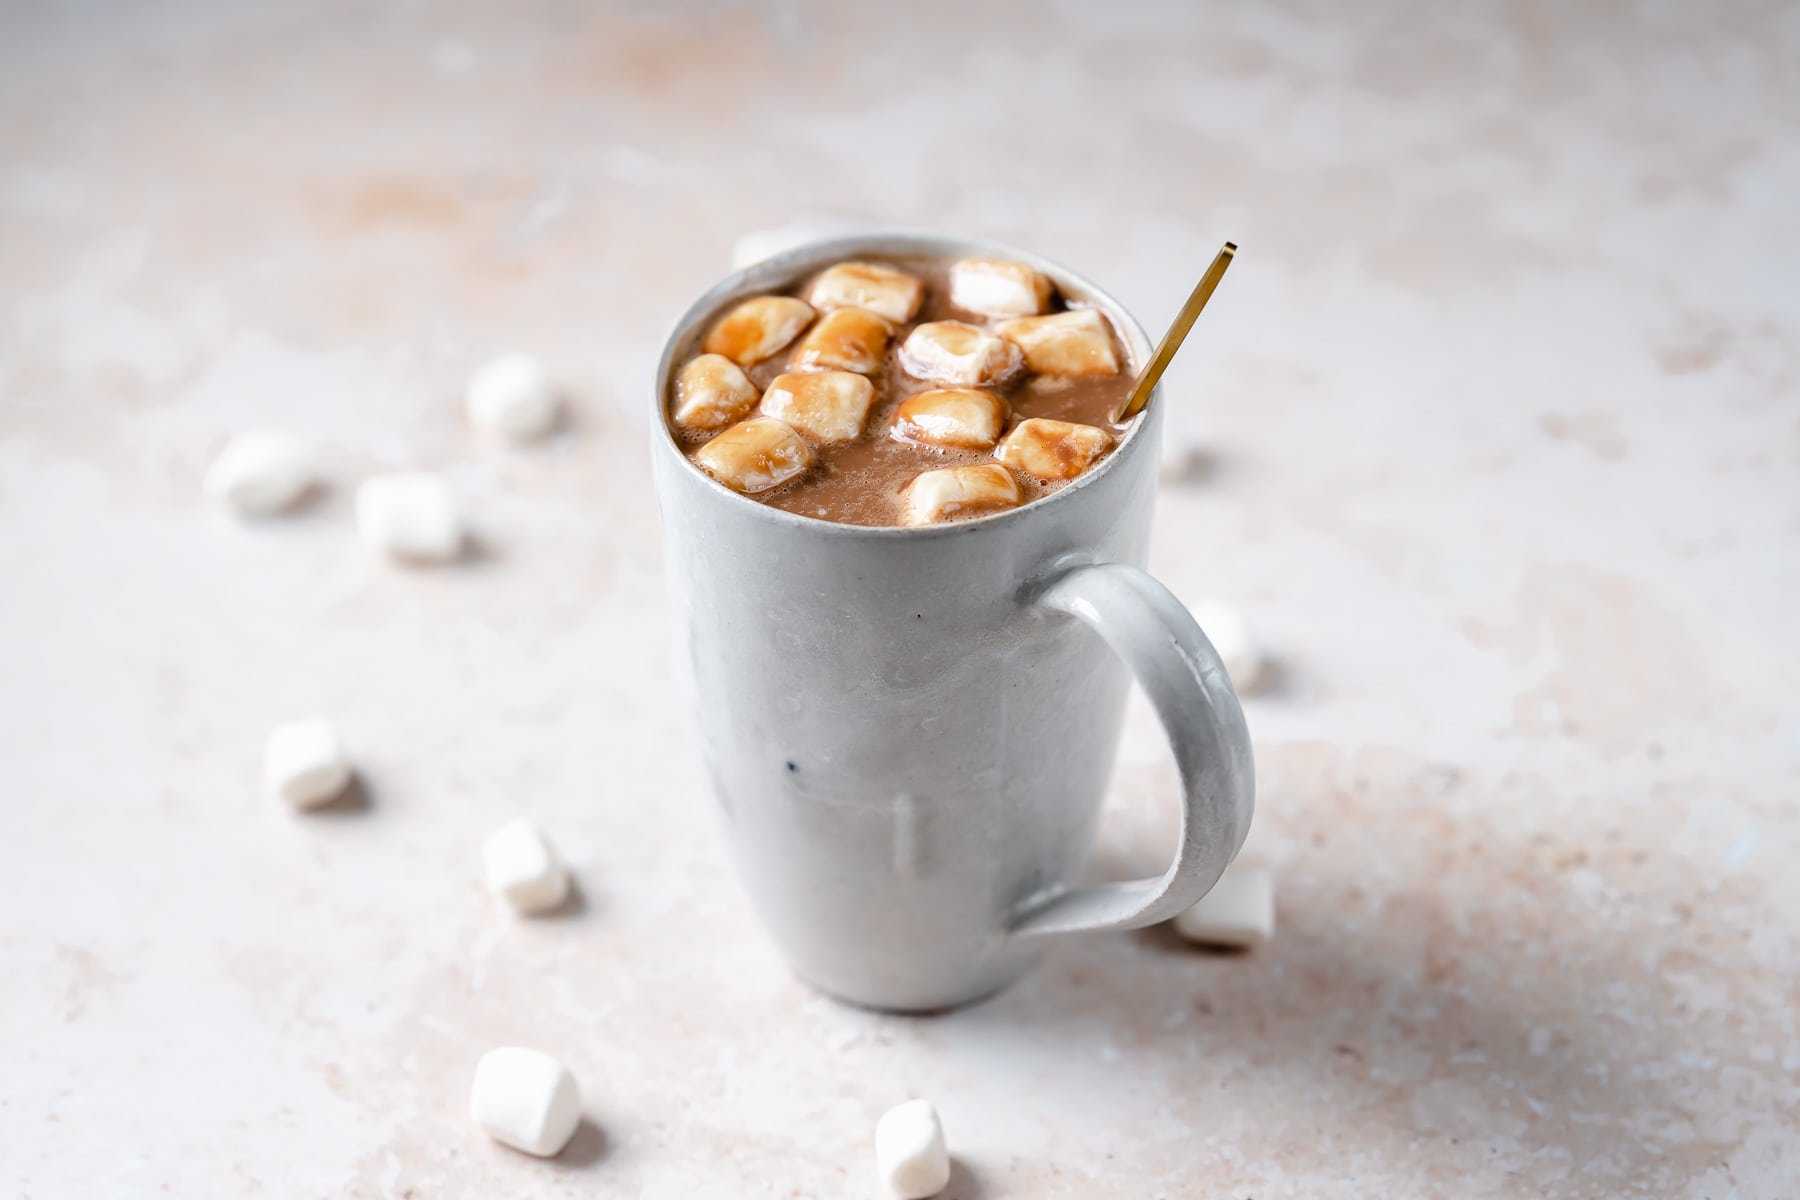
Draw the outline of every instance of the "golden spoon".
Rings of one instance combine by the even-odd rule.
[[[1116,420],[1122,422],[1138,414],[1147,403],[1151,393],[1182,344],[1201,311],[1210,299],[1236,252],[1236,244],[1227,241],[1211,263],[1158,345],[1151,359],[1138,378]]]

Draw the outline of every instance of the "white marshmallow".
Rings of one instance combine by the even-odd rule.
[[[294,506],[315,482],[310,451],[302,440],[290,434],[271,430],[254,430],[235,435],[213,461],[204,476],[204,491],[243,515],[264,516],[281,512]]]
[[[556,425],[560,407],[555,387],[545,367],[537,358],[510,351],[490,359],[474,375],[468,384],[465,401],[468,418],[477,431],[514,443],[528,442],[543,437]]]
[[[522,1047],[500,1047],[487,1051],[478,1062],[470,1094],[469,1110],[472,1121],[497,1142],[538,1157],[553,1157],[566,1146],[580,1122],[580,1093],[574,1076],[559,1060],[544,1052]]]
[[[341,742],[330,722],[321,716],[282,723],[272,731],[266,743],[264,770],[266,785],[280,799],[298,809],[313,809],[328,803],[340,795],[350,783],[352,770]]]
[[[903,491],[903,517],[907,525],[917,526],[976,516],[1019,506],[1021,494],[1017,481],[1006,468],[996,463],[975,466],[942,468],[925,472],[914,478]]]
[[[899,350],[899,360],[903,368],[916,378],[952,385],[977,386],[998,382],[1017,372],[1021,362],[1021,352],[1018,346],[974,326],[958,321],[938,321],[918,325],[907,337]]]
[[[1105,316],[1093,309],[1077,309],[1043,316],[1024,317],[1002,323],[998,328],[999,334],[1022,348],[1027,366],[1040,374],[1079,377],[1112,375],[1119,371],[1119,363],[1114,350],[1110,324]]]
[[[568,893],[568,879],[545,836],[537,827],[523,820],[513,820],[494,830],[482,844],[481,853],[484,878],[489,890],[516,911],[524,913],[543,913],[561,906]]]
[[[732,308],[707,333],[702,348],[704,352],[719,354],[746,368],[769,358],[791,342],[812,320],[815,312],[805,302],[792,297],[776,296],[758,296],[743,301]]]
[[[781,420],[806,437],[819,442],[841,442],[855,439],[861,432],[873,399],[873,385],[864,376],[840,370],[825,370],[783,374],[772,380],[764,392],[760,408],[765,415]]]
[[[857,262],[843,262],[828,268],[813,281],[806,293],[808,301],[821,311],[849,308],[867,309],[897,323],[910,321],[923,301],[924,284],[906,272],[880,264]]]
[[[782,421],[771,417],[761,416],[751,418],[727,429],[693,453],[692,459],[715,479],[736,491],[753,495],[776,487],[804,473],[814,462],[810,446],[796,430]]]
[[[963,259],[953,264],[950,273],[952,305],[963,310],[984,315],[1015,317],[1042,313],[1050,300],[1050,283],[1045,277],[1025,264],[995,259]]]
[[[1232,607],[1217,603],[1202,603],[1191,606],[1190,611],[1223,662],[1235,690],[1241,695],[1253,695],[1266,683],[1267,660],[1259,645],[1253,637],[1241,613]]]
[[[682,428],[692,430],[710,430],[723,428],[744,418],[755,407],[759,397],[757,389],[737,364],[719,354],[702,354],[685,365],[677,378],[677,404],[673,420]]]
[[[1007,465],[1044,480],[1066,480],[1080,476],[1113,445],[1113,437],[1106,431],[1093,426],[1044,418],[1029,418],[1019,423],[1000,443],[995,451],[995,457]]]
[[[887,1192],[897,1200],[924,1200],[942,1191],[950,1181],[950,1159],[941,1122],[929,1100],[915,1099],[895,1107],[881,1117],[874,1132],[877,1172]]]
[[[892,435],[896,440],[948,448],[986,450],[994,447],[1010,411],[1007,401],[992,393],[968,388],[951,388],[921,392],[907,399],[897,408],[892,425]]]
[[[450,488],[442,478],[428,472],[405,472],[368,478],[360,487],[356,499],[356,518],[360,538],[367,547],[393,558],[424,563],[450,561],[461,552],[464,532]]]
[[[1210,892],[1197,903],[1174,918],[1173,925],[1179,936],[1200,944],[1248,949],[1267,940],[1274,931],[1275,918],[1273,882],[1268,870],[1234,865],[1229,867]]]
[[[882,365],[887,347],[893,335],[893,328],[885,317],[866,309],[856,308],[841,308],[830,312],[814,326],[800,342],[789,359],[789,369],[828,369],[870,374]]]

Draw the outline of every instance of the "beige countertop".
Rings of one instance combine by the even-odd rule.
[[[1792,6],[1497,5],[1463,6],[1144,5],[692,6],[155,3],[71,6],[32,0],[7,12],[0,66],[0,1190],[9,1196],[858,1197],[872,1194],[869,1131],[882,1109],[914,1093],[937,1099],[960,1163],[952,1197],[1658,1197],[1776,1200],[1800,1191],[1800,637],[1800,23]],[[1096,276],[1159,327],[1224,237],[1244,251],[1171,378],[1171,422],[1209,469],[1164,494],[1152,564],[1181,596],[1240,604],[1283,663],[1281,687],[1249,704],[1262,787],[1247,856],[1279,873],[1280,932],[1258,953],[1212,958],[1156,932],[1076,941],[1002,998],[940,1019],[876,1017],[819,999],[787,975],[738,899],[669,689],[644,390],[664,328],[723,269],[734,237],[806,214],[971,231],[1024,244]],[[474,1059],[502,1041],[552,1048],[581,1076],[591,1123],[561,1160],[539,1163],[486,1142],[463,1114]],[[370,470],[415,465],[447,472],[479,533],[481,553],[450,570],[391,570],[354,543],[348,496]],[[323,443],[331,490],[292,520],[245,527],[203,503],[197,481],[223,437],[253,424],[291,428]],[[461,427],[458,388],[483,354],[509,344],[543,355],[570,387],[573,428],[536,451],[485,450]],[[332,713],[366,770],[368,806],[294,818],[259,793],[260,742],[275,721]],[[579,874],[581,908],[551,921],[508,921],[480,893],[475,850],[489,827],[518,814],[546,824]],[[1101,857],[1120,870],[1159,854],[1173,770],[1140,718],[1123,747]]]

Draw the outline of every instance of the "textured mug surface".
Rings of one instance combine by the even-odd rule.
[[[740,296],[786,287],[827,264],[862,255],[983,255],[1031,262],[1069,295],[1109,313],[1135,365],[1149,354],[1144,332],[1111,298],[1068,270],[996,243],[913,233],[872,233],[806,245],[729,276],[683,316],[665,347],[654,390],[654,458],[679,666],[733,861],[754,908],[798,974],[828,993],[865,1006],[922,1011],[964,1003],[999,989],[1027,969],[1052,932],[1149,924],[1190,904],[1210,887],[1248,833],[1253,789],[1247,732],[1221,665],[1187,612],[1142,571],[1155,492],[1161,405],[1154,402],[1112,454],[1087,475],[1031,505],[964,523],[914,529],[840,525],[771,508],[719,486],[685,458],[666,427],[665,398],[676,355],[720,306]],[[1160,712],[1182,776],[1182,849],[1163,878],[1089,888],[1070,886],[1087,859],[1115,753],[1132,669]]]

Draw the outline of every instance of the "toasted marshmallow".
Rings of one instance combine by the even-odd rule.
[[[898,352],[902,368],[915,377],[945,384],[975,386],[996,383],[1015,373],[1022,362],[1019,346],[966,323],[954,321],[939,321],[919,325],[906,338]]]
[[[966,388],[950,388],[923,392],[909,398],[898,407],[892,425],[892,435],[896,440],[948,448],[986,450],[994,447],[1011,409],[1006,400],[990,392]]]
[[[1108,320],[1094,309],[1076,309],[1044,316],[1024,317],[1003,323],[998,330],[1001,336],[1023,348],[1026,363],[1033,371],[1048,375],[1071,376],[1100,376],[1116,374],[1119,369]]]
[[[771,381],[762,398],[761,412],[768,417],[777,418],[814,441],[831,443],[851,440],[860,435],[874,396],[873,386],[867,378],[847,371],[827,370],[782,374]]]
[[[1005,468],[996,463],[975,466],[944,468],[924,472],[909,483],[903,492],[905,524],[914,526],[942,522],[1017,507],[1022,499],[1017,482]]]
[[[876,1124],[875,1147],[877,1171],[888,1194],[896,1200],[925,1200],[942,1192],[950,1184],[951,1162],[941,1121],[934,1107],[928,1100],[914,1099],[889,1110]]]
[[[1078,477],[1113,445],[1113,438],[1108,432],[1097,427],[1044,418],[1030,418],[1019,423],[1000,443],[994,456],[1007,465],[1044,480],[1066,480]]]
[[[1233,864],[1200,901],[1173,919],[1175,931],[1185,939],[1205,945],[1246,948],[1268,940],[1275,928],[1275,906],[1273,881],[1268,871]]]
[[[553,1157],[566,1146],[580,1122],[580,1096],[577,1082],[567,1067],[548,1053],[523,1047],[499,1047],[486,1052],[477,1064],[469,1101],[470,1118],[489,1136],[507,1146],[538,1157]]]
[[[887,318],[870,310],[859,308],[840,308],[828,313],[801,341],[789,359],[789,369],[829,369],[869,374],[879,369],[894,331]]]
[[[907,322],[917,313],[923,298],[924,286],[919,280],[900,270],[877,264],[858,262],[844,262],[832,266],[816,277],[807,293],[807,300],[816,308],[822,311],[844,308],[864,308],[896,322]]]
[[[674,418],[677,425],[686,430],[710,430],[721,429],[743,419],[755,406],[759,397],[757,389],[737,364],[720,354],[709,353],[698,356],[681,369],[676,382],[677,401]]]
[[[775,296],[759,296],[740,302],[709,330],[702,347],[705,352],[720,354],[741,366],[750,366],[769,358],[793,341],[814,317],[813,309],[803,301],[791,297]]]
[[[1050,297],[1050,283],[1045,277],[1027,265],[1003,260],[971,258],[958,261],[950,268],[951,302],[956,308],[985,315],[1014,317],[1044,313]]]
[[[769,417],[753,417],[716,436],[694,453],[693,460],[718,481],[736,491],[752,495],[770,489],[799,476],[813,464],[812,452],[805,440],[792,428],[783,422]]]

